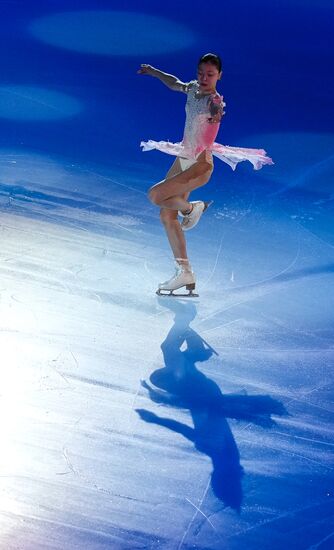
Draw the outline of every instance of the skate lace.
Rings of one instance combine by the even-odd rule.
[[[179,266],[175,268],[175,273],[174,278],[173,276],[171,280],[174,280],[180,277],[184,273],[191,273],[191,270],[189,269],[185,269],[185,267],[181,266]]]
[[[174,277],[176,278],[180,276],[180,274],[181,276],[184,270],[182,267],[183,266],[178,266],[180,267],[176,267],[175,272],[175,273]]]

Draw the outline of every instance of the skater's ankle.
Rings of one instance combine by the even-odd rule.
[[[190,205],[188,209],[184,210],[182,210],[182,214],[185,216],[189,216],[187,215],[191,214],[192,211],[194,207],[194,205],[190,203]]]
[[[175,258],[175,262],[186,271],[192,271],[191,266],[189,260],[190,259],[184,258]]]

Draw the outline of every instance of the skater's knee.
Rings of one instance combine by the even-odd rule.
[[[161,200],[160,194],[157,188],[155,187],[153,187],[149,189],[148,193],[148,197],[151,202],[155,205],[159,205]]]

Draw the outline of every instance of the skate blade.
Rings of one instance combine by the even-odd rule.
[[[181,290],[177,288],[174,290],[166,290],[158,288],[157,292],[155,293],[159,296],[170,296],[173,298],[198,298],[198,293],[197,295],[195,291],[194,293],[195,287],[195,283],[190,283],[192,284],[186,285],[186,290],[188,291],[188,295],[184,292],[179,292],[175,295],[175,290]],[[182,288],[184,287],[179,287]]]
[[[204,201],[204,206],[205,204],[203,211],[204,212],[212,205],[214,201],[212,200],[208,201]]]
[[[174,290],[168,290],[158,289],[155,293],[159,296],[165,297],[182,298],[196,298],[200,296],[191,289],[188,290],[188,293],[183,292],[179,293]]]

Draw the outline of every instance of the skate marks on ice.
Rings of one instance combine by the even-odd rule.
[[[98,233],[110,231],[110,228],[121,231],[120,236],[131,235],[132,237],[141,232],[148,209],[145,193],[129,184],[123,172],[118,168],[105,170],[103,175],[103,168],[80,164],[70,164],[64,159],[40,155],[27,151],[23,153],[18,151],[0,150],[1,181],[0,186],[0,208],[13,214],[38,219]],[[127,205],[134,200],[142,206],[136,213]]]
[[[146,195],[128,184],[120,169],[115,174],[116,179],[112,177],[112,169],[105,170],[105,175],[94,169],[78,164],[69,164],[66,160],[33,153],[2,150],[0,154],[0,162],[2,177],[0,184],[1,235],[3,243],[0,268],[2,277],[40,285],[45,288],[92,300],[127,307],[139,308],[147,303],[145,299],[141,300],[135,292],[134,286],[143,284],[142,267],[145,257],[142,253],[143,229],[147,206]],[[141,205],[139,217],[127,206],[135,197]],[[29,301],[32,294],[26,293],[24,299]],[[117,178],[124,179],[124,183],[119,182]]]
[[[161,347],[165,367],[155,370],[150,376],[150,382],[145,381],[141,383],[152,401],[166,407],[173,407],[190,411],[193,427],[167,417],[157,415],[147,409],[137,409],[138,414],[145,422],[158,425],[180,434],[193,443],[197,451],[209,457],[213,467],[210,479],[211,488],[215,496],[226,506],[240,512],[242,501],[242,487],[241,482],[243,474],[238,447],[227,420],[231,418],[260,425],[265,428],[273,426],[274,422],[272,415],[282,416],[287,414],[283,404],[267,395],[252,396],[232,394],[224,395],[216,382],[201,372],[196,363],[204,363],[217,353],[189,324],[196,318],[196,307],[194,303],[165,298],[159,300],[162,306],[176,313],[174,323]]]
[[[0,272],[5,291],[7,286],[9,295],[14,289],[16,298],[34,309],[39,310],[42,304],[52,303],[52,293],[59,293],[62,297],[63,303],[76,297],[80,301],[95,302],[99,305],[113,305],[124,309],[145,310],[148,315],[154,313],[156,308],[136,294],[133,287],[134,283],[142,284],[142,293],[150,294],[150,288],[143,288],[142,268],[143,258],[134,243],[128,243],[125,251],[121,240],[109,235],[94,235],[66,226],[60,227],[45,221],[28,219],[5,212],[2,216],[2,225],[0,230],[3,241],[3,246],[0,256]],[[57,304],[55,308],[61,310],[61,305]],[[30,288],[29,293],[25,288],[28,284]]]

